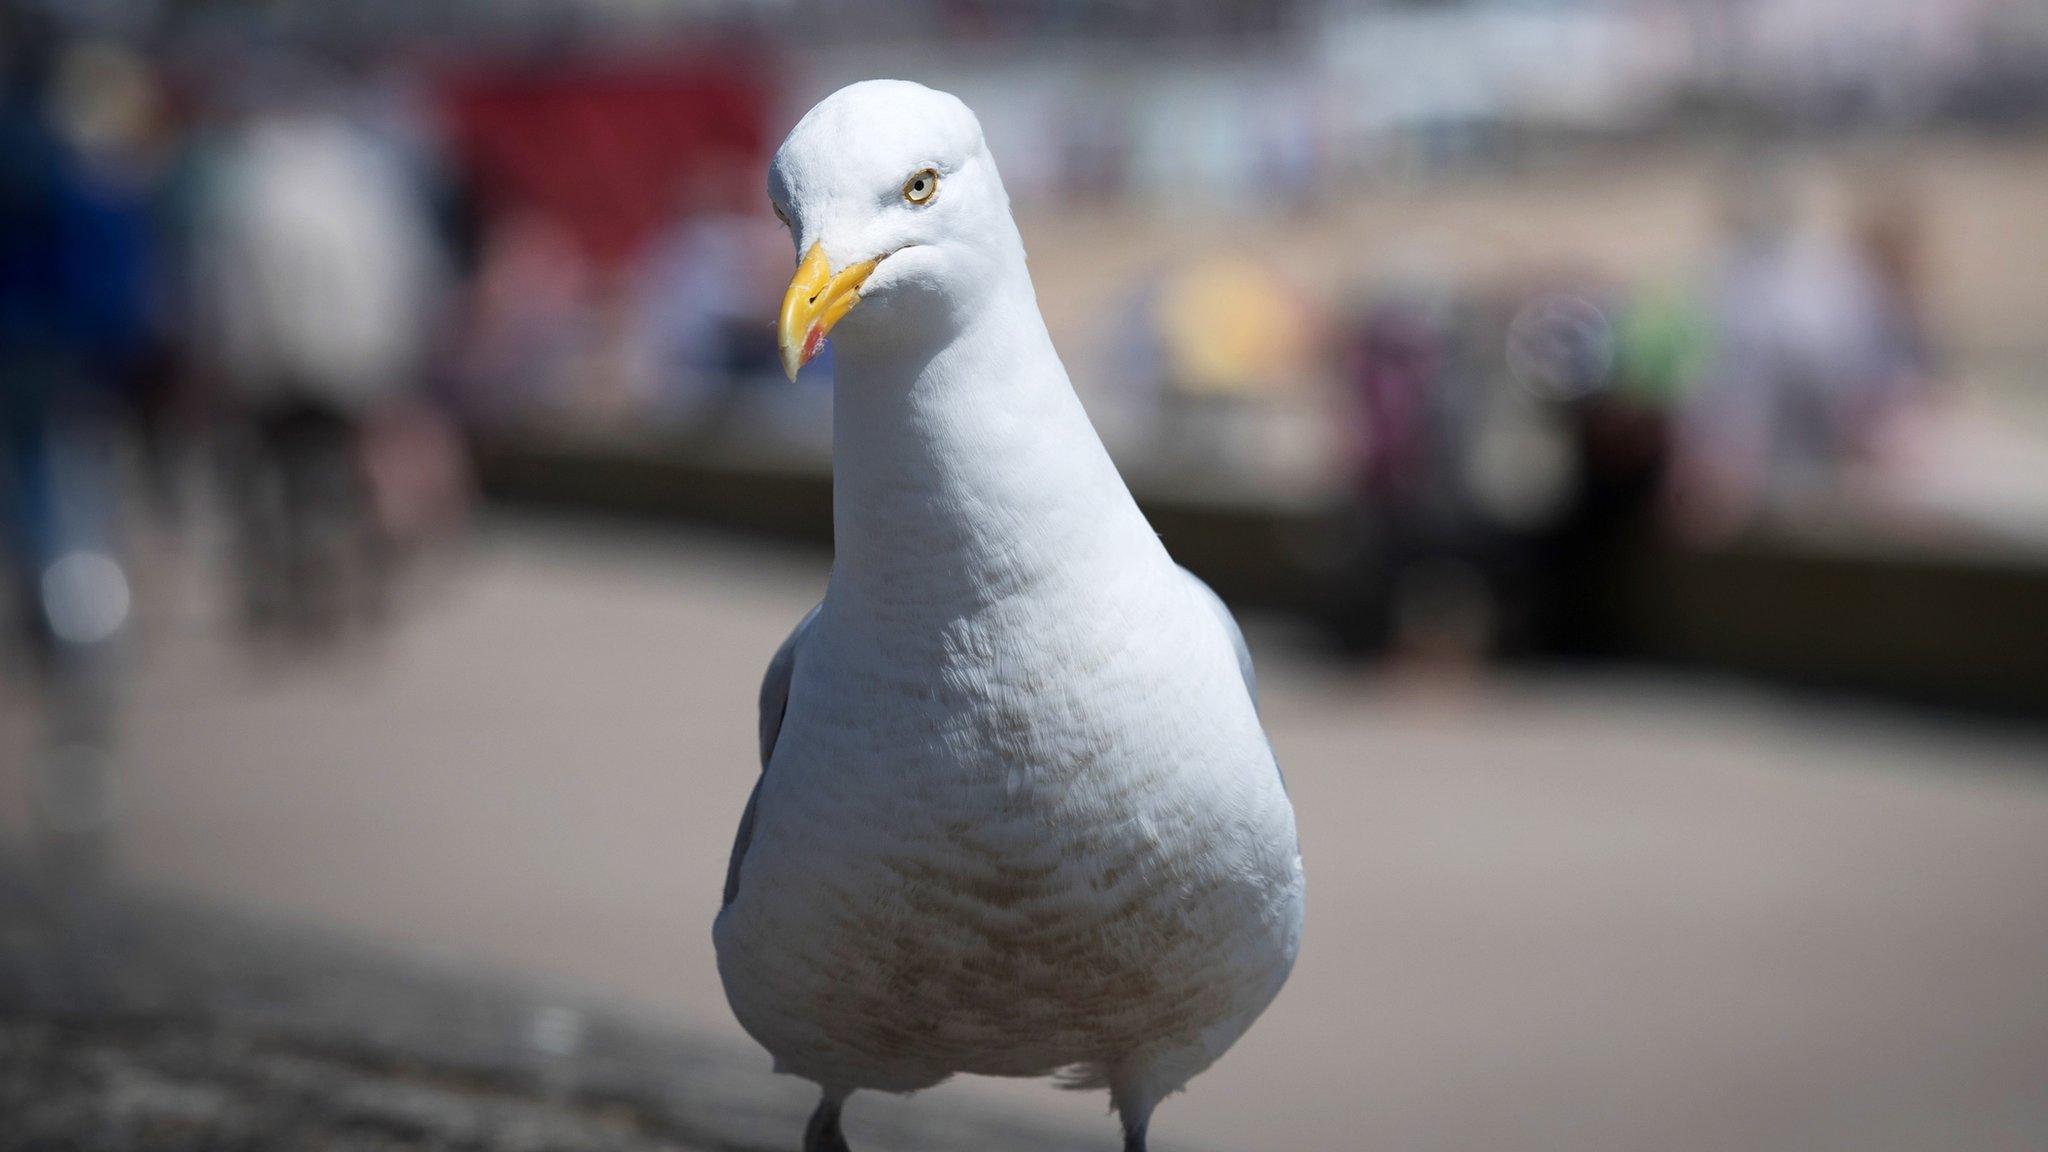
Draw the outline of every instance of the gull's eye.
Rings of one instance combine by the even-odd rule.
[[[771,202],[771,208],[777,218],[786,229],[792,227],[788,217],[780,206]]]
[[[903,199],[912,204],[923,204],[931,200],[938,186],[939,174],[933,168],[924,168],[911,175],[904,185],[902,191]]]

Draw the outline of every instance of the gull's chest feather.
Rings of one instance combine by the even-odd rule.
[[[999,1074],[1036,1074],[1150,1037],[1195,1034],[1232,1014],[1241,995],[1262,994],[1278,952],[1271,946],[1295,870],[1291,822],[1257,723],[1231,704],[1233,670],[1175,643],[1134,642],[1132,636],[1187,636],[1184,629],[1087,635],[962,630],[954,647],[923,668],[867,657],[831,669],[799,714],[802,672],[764,797],[756,845],[767,865],[732,912],[751,938],[779,940],[773,1014],[807,1037],[792,1046],[867,1053],[916,1065]]]

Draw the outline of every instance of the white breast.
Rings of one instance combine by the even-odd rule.
[[[798,662],[788,720],[764,784],[741,893],[716,926],[721,971],[738,1018],[786,1069],[829,1084],[909,1091],[958,1072],[1037,1076],[1072,1064],[1102,1066],[1142,1053],[1180,1053],[1190,1076],[1226,1048],[1275,995],[1292,961],[1300,926],[1301,877],[1292,813],[1225,636],[1181,581],[1146,571],[1115,588],[1073,586],[1006,600],[948,626],[921,660],[869,633],[873,612],[836,614],[831,596]]]

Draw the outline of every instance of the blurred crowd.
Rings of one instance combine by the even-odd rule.
[[[672,40],[660,53],[561,49],[429,58],[373,36],[316,51],[257,35],[171,54],[16,6],[7,9],[0,158],[0,489],[12,621],[41,659],[90,650],[122,629],[135,562],[123,525],[217,518],[238,615],[255,634],[320,639],[381,618],[405,556],[460,525],[471,487],[465,442],[571,435],[669,446],[793,437],[823,457],[829,350],[792,386],[778,375],[771,323],[792,254],[760,191],[775,130],[839,64],[814,59],[807,74],[743,37]],[[1905,180],[1861,188],[1850,228],[1813,228],[1786,168],[1765,157],[1730,166],[1720,182],[1718,240],[1690,272],[1631,281],[1543,264],[1483,279],[1359,265],[1349,283],[1308,287],[1284,259],[1204,228],[1108,288],[1114,354],[1075,341],[1069,359],[1126,465],[1145,475],[1199,475],[1259,499],[1283,472],[1342,502],[1350,568],[1333,618],[1353,646],[1597,647],[1572,594],[1578,571],[1631,532],[1722,540],[1777,509],[1831,496],[1845,471],[1877,456],[1940,372],[1927,314],[1921,206]],[[1048,211],[1080,221],[1146,204],[1227,225],[1257,214],[1320,226],[1341,247],[1343,182],[1432,156],[1515,164],[1519,145],[1574,71],[1610,76],[1579,106],[1626,119],[1639,47],[1661,44],[1666,96],[1730,60],[1744,83],[1788,32],[1745,5],[1718,42],[1656,4],[1546,9],[1542,18],[1468,3],[1433,12],[1223,6],[1209,35],[1236,56],[1211,62],[1122,51],[1109,70],[1052,52],[995,53],[969,86],[1004,154],[1033,242]],[[1372,124],[1330,114],[1343,85],[1399,67],[1446,69],[1462,60],[1487,81],[1484,101],[1442,74],[1338,101]],[[2002,5],[1943,7],[1944,60],[2011,23]],[[988,26],[990,42],[1051,35],[1055,5]],[[1273,412],[1310,413],[1304,435],[1268,436]],[[1922,109],[1954,103],[1925,60]],[[1075,270],[1052,263],[1040,290],[1066,296]],[[1280,51],[1308,25],[1330,33],[1314,51]],[[952,28],[938,4],[906,36]],[[1857,50],[1883,59],[1903,42],[1887,33]],[[1271,101],[1236,98],[1287,73]],[[1919,27],[1895,4],[1878,25]]]
[[[431,358],[449,303],[445,251],[417,159],[371,83],[283,55],[248,55],[236,75],[199,90],[174,79],[121,42],[68,35],[58,22],[14,12],[6,30],[0,183],[0,435],[6,553],[16,628],[43,663],[75,662],[119,632],[129,607],[127,530],[138,514],[175,527],[201,495],[225,512],[243,616],[253,628],[324,635],[380,612],[385,569],[409,538],[459,511],[462,483],[454,438],[428,403]]]
[[[1719,189],[1720,235],[1705,265],[1682,277],[1631,283],[1561,272],[1470,290],[1438,281],[1384,286],[1342,322],[1335,341],[1336,373],[1350,416],[1344,453],[1363,540],[1353,585],[1364,593],[1344,604],[1338,629],[1352,646],[1444,645],[1461,650],[1599,651],[1606,644],[1597,599],[1611,587],[1598,568],[1648,538],[1696,546],[1724,543],[1764,520],[1830,508],[1859,469],[1883,466],[1898,429],[1925,414],[1941,368],[1925,309],[1923,220],[1911,186],[1894,181],[1862,189],[1850,228],[1834,233],[1802,218],[1799,191],[1783,166],[1766,157],[1730,166]]]
[[[1393,4],[1068,5],[733,3],[631,43],[638,7],[556,29],[531,4],[499,43],[497,9],[429,3],[457,34],[423,37],[399,4],[354,19],[293,3],[239,5],[213,37],[208,6],[138,3],[129,29],[45,2],[0,3],[0,669],[41,693],[48,730],[34,785],[41,819],[92,858],[136,619],[167,554],[210,576],[206,592],[254,653],[323,651],[380,631],[420,562],[460,535],[486,454],[536,449],[677,454],[707,468],[767,455],[821,480],[829,458],[830,346],[792,384],[779,373],[772,322],[794,255],[763,194],[763,168],[781,129],[838,81],[895,71],[959,91],[981,115],[1019,209],[1045,311],[1082,394],[1141,499],[1290,526],[1259,542],[1273,571],[1308,572],[1329,633],[1354,652],[1471,660],[1510,653],[1600,653],[1623,647],[1609,604],[1617,556],[1738,539],[1751,526],[1828,505],[1895,457],[1953,372],[1930,302],[1929,214],[1956,220],[1954,186],[1935,204],[1905,169],[1849,187],[1847,212],[1816,213],[1806,192],[1815,166],[1781,162],[1758,140],[1803,147],[1846,124],[1907,136],[1947,124],[2023,141],[2047,103],[2048,28],[2024,3],[1886,1],[1846,18],[1828,0]],[[1636,245],[1528,178],[1551,162],[1589,189],[1641,158],[1685,157],[1603,201],[1682,224],[1698,184],[1714,187],[1710,239]],[[1485,188],[1425,229],[1410,226],[1438,190]],[[1473,253],[1559,226],[1568,234],[1534,256]],[[2003,486],[2040,452],[1984,453]],[[2008,189],[1995,220],[2038,220]],[[1979,300],[2019,281],[1994,266]]]
[[[161,567],[198,547],[210,553],[189,570],[226,573],[214,598],[260,651],[323,649],[376,628],[387,614],[393,580],[406,561],[461,524],[471,487],[461,441],[438,396],[442,342],[460,302],[435,152],[422,146],[401,87],[373,66],[248,47],[217,71],[177,70],[138,48],[36,5],[0,8],[0,610],[0,668],[42,703],[41,751],[31,768],[32,804],[62,876],[96,870],[140,602],[179,583]]]

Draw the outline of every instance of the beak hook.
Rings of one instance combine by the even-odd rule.
[[[859,289],[880,261],[871,259],[849,266],[834,274],[821,244],[814,244],[802,260],[784,295],[778,323],[778,342],[782,366],[787,377],[793,382],[802,366],[816,355],[833,326],[860,301]]]

